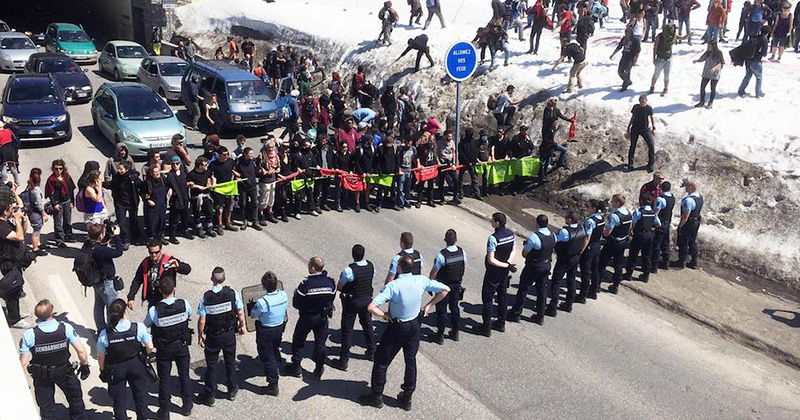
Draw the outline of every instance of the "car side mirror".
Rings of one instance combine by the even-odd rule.
[[[115,119],[114,115],[110,114],[112,113],[106,112],[105,111],[104,116],[107,119]]]

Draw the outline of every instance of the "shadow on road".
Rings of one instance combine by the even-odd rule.
[[[792,311],[776,309],[764,309],[762,312],[767,315],[768,315],[774,320],[782,323],[793,328],[800,328],[800,313]],[[779,314],[791,315],[791,318],[784,316]]]

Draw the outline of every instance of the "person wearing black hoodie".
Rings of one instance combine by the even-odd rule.
[[[104,172],[104,179],[108,181],[112,180],[114,175],[117,173],[118,166],[121,162],[126,161],[130,163],[133,169],[134,160],[129,155],[128,150],[124,143],[116,143],[114,154],[107,160]]]
[[[258,190],[256,174],[256,164],[253,151],[251,147],[245,147],[242,154],[237,161],[236,166],[236,170],[240,175],[242,180],[239,184],[242,189],[240,192],[243,198],[244,220],[241,230],[246,230],[248,221],[252,228],[258,231],[262,230],[261,226],[258,222]]]
[[[148,168],[145,181],[141,184],[141,193],[144,203],[144,216],[148,238],[151,240],[160,240],[164,245],[169,244],[164,237],[167,202],[167,186],[159,166],[155,165]]]
[[[380,98],[380,102],[384,112],[386,119],[388,128],[393,130],[398,107],[397,105],[397,101],[393,85],[388,85],[385,89],[383,93]]]
[[[315,153],[311,148],[311,143],[308,139],[304,139],[302,143],[302,148],[298,149],[293,155],[292,160],[292,165],[295,171],[302,171],[297,179],[306,179],[307,186],[301,190],[301,194],[305,194],[305,202],[306,210],[309,214],[317,216],[321,214],[321,211],[317,209],[317,205],[315,201],[314,186],[314,176],[312,172],[318,165]]]
[[[579,13],[580,17],[576,26],[576,40],[585,52],[587,49],[588,40],[594,33],[594,21],[588,12],[589,11],[588,7],[582,7]]]
[[[176,234],[180,231],[186,239],[194,239],[191,232],[192,220],[190,214],[189,187],[187,181],[187,174],[183,168],[182,162],[179,156],[173,156],[170,163],[171,169],[166,176],[166,183],[170,193],[169,204],[169,217],[170,235],[169,242],[173,244],[179,244]]]
[[[131,243],[135,243],[140,237],[140,229],[138,220],[139,192],[142,183],[139,173],[135,171],[131,162],[125,160],[118,162],[111,178],[109,187],[112,193],[117,223],[120,227],[120,238],[123,243],[123,250],[127,251]]]
[[[384,139],[377,151],[375,157],[377,170],[380,175],[392,175],[392,185],[389,187],[381,185],[377,185],[375,212],[379,212],[384,200],[385,196],[390,196],[392,205],[391,209],[396,210],[400,210],[397,204],[395,193],[396,174],[398,173],[398,157],[397,150],[394,145],[394,138],[390,131]]]
[[[336,154],[334,160],[334,168],[346,172],[352,172],[352,154],[347,143],[343,141],[340,146],[340,150]],[[343,190],[340,184],[337,181],[334,193],[335,209],[338,213],[343,211],[341,204],[342,202],[342,196]]]
[[[459,164],[464,166],[459,170],[458,183],[459,197],[463,197],[463,179],[465,174],[469,174],[470,182],[470,196],[478,200],[482,200],[480,190],[478,186],[477,174],[474,165],[480,162],[479,140],[475,139],[473,129],[467,128],[465,131],[465,135],[458,144],[458,158]]]
[[[316,162],[319,169],[333,170],[335,167],[336,152],[327,134],[319,133],[317,145],[314,150]],[[334,186],[336,178],[330,177],[325,177],[316,181],[315,186],[316,186],[315,197],[320,209],[326,211],[330,210],[328,203],[331,196],[331,186]]]
[[[373,145],[373,136],[368,134],[361,138],[360,146],[353,152],[353,166],[354,172],[363,176],[368,176],[374,173],[374,161],[375,153]],[[354,211],[361,212],[360,198],[363,197],[364,205],[368,212],[372,210],[369,201],[369,190],[361,192],[354,192],[355,204]]]

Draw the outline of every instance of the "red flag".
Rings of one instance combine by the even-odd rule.
[[[569,131],[569,140],[574,140],[576,137],[576,128],[577,112],[575,112],[573,117],[571,119],[571,123]]]
[[[421,182],[436,178],[438,175],[438,166],[429,166],[431,167],[426,167],[415,169],[413,171],[417,182]]]
[[[324,176],[333,176],[337,175],[337,170],[333,169],[328,169],[320,168],[319,170],[321,175]]]
[[[441,170],[441,172],[452,171],[458,171],[464,167],[464,165],[459,165],[457,166],[450,166],[445,168]]]
[[[343,173],[341,176],[341,184],[343,189],[350,191],[358,192],[365,191],[366,187],[366,184],[361,176],[362,175],[354,174]]]

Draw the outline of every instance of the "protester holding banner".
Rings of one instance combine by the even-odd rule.
[[[443,205],[445,201],[445,183],[452,189],[453,199],[450,203],[457,205],[462,202],[458,197],[458,193],[460,189],[457,182],[457,171],[455,167],[456,161],[455,156],[456,147],[454,139],[454,135],[452,131],[446,130],[443,137],[438,138],[436,144],[439,163],[442,167],[439,172],[438,182],[439,186],[439,203]]]
[[[426,130],[422,135],[417,144],[417,167],[414,172],[417,183],[417,199],[416,208],[421,207],[421,203],[424,191],[427,203],[430,207],[435,207],[433,200],[433,185],[438,173],[438,162],[436,146],[433,133],[438,129],[438,124],[434,119],[430,119]]]

